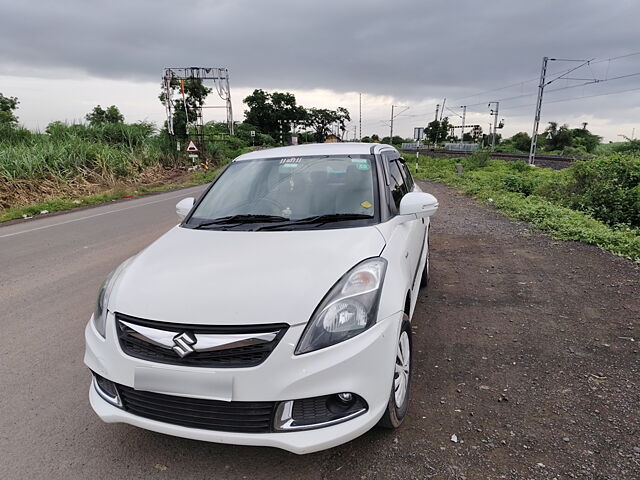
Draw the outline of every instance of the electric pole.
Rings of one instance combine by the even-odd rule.
[[[534,165],[537,142],[538,131],[541,113],[541,109],[544,90],[547,66],[549,58],[545,56],[543,59],[539,84],[534,121],[533,131],[531,139],[530,151],[528,161],[529,165]]]
[[[466,108],[468,107],[464,106],[460,106],[463,110],[462,118],[461,135],[461,143],[464,143],[464,132],[465,126]]]
[[[437,104],[436,107],[435,115],[435,119],[433,120],[438,121],[438,116],[440,104]]]
[[[493,151],[495,147],[497,128],[498,119],[499,111],[499,102],[497,101],[495,102],[490,102],[488,105],[490,108],[492,103],[495,103],[495,110],[491,109],[491,113],[494,117],[493,135],[492,138],[491,150]]]
[[[362,138],[362,93],[360,93],[359,96],[359,140],[363,139]]]
[[[391,111],[390,126],[390,141],[392,145],[393,139],[393,128],[394,118],[395,118],[405,111],[409,109],[409,107],[406,107],[402,110],[396,114],[394,116],[394,111],[395,105],[392,105]]]
[[[390,129],[390,142],[392,145],[393,141],[393,130],[394,112],[394,105],[392,105],[391,110]]]

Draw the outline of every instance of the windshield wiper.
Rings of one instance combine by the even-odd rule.
[[[220,225],[228,225],[232,224],[237,225],[252,223],[260,223],[283,222],[289,221],[286,217],[269,215],[239,214],[238,215],[234,215],[222,217],[209,221],[204,222],[194,226],[194,229],[204,228],[209,226]]]
[[[334,214],[328,214],[312,216],[275,225],[269,225],[258,228],[257,230],[270,230],[280,228],[287,228],[293,226],[300,225],[315,224],[319,226],[331,222],[337,222],[373,218],[372,215],[349,213],[336,213]]]

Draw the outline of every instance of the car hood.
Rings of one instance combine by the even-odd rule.
[[[188,324],[227,325],[277,323],[299,324],[307,322],[319,303],[333,285],[352,267],[364,259],[380,255],[385,245],[384,238],[374,226],[357,228],[292,231],[253,232],[241,231],[197,230],[175,227],[135,257],[118,277],[109,300],[109,310],[145,319]]]

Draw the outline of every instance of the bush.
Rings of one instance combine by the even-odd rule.
[[[640,197],[640,156],[613,155],[595,160],[575,163],[571,168],[557,171],[548,169],[530,167],[523,162],[510,162],[492,160],[483,165],[483,157],[457,159],[420,157],[416,177],[443,182],[464,192],[486,200],[491,198],[494,205],[510,217],[530,222],[535,228],[549,232],[555,238],[580,241],[592,244],[611,252],[640,262],[640,231],[639,227]],[[456,175],[455,164],[462,162],[465,166],[465,174]],[[413,168],[415,157],[411,155],[411,161],[407,163]]]
[[[536,185],[532,178],[527,176],[510,174],[503,177],[503,184],[506,191],[517,193],[521,193],[527,196],[532,194]]]
[[[487,166],[490,158],[490,151],[480,150],[474,152],[462,162],[466,169],[473,170],[483,168]]]
[[[635,228],[640,227],[640,156],[636,155],[613,154],[596,160],[577,162],[568,170],[570,177],[565,189],[567,204],[573,208],[586,212],[610,225],[622,224]]]

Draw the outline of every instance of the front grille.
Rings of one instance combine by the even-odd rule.
[[[270,354],[287,331],[288,324],[274,324],[243,326],[210,326],[168,323],[141,319],[117,313],[116,320],[119,343],[124,353],[130,356],[153,362],[185,366],[226,368],[249,367],[261,364]],[[210,351],[195,351],[183,357],[171,348],[172,344],[162,346],[142,338],[121,322],[123,322],[149,328],[168,333],[168,339],[186,332],[193,336],[210,334],[231,335],[259,334],[267,332],[275,332],[275,336],[272,340],[267,342],[225,347]],[[192,347],[198,348],[197,341]]]
[[[189,398],[136,390],[130,387],[116,384],[124,409],[132,414],[161,422],[193,428],[231,432],[254,433],[267,433],[272,431],[271,425],[276,403],[272,402],[229,402]]]

